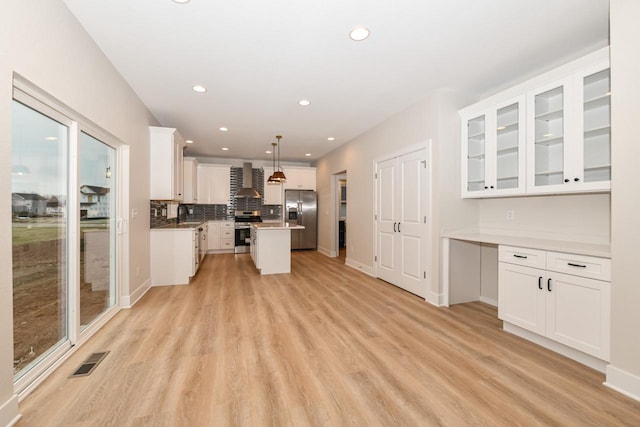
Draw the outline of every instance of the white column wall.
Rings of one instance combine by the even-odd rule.
[[[612,225],[611,234],[612,256],[612,309],[611,364],[607,370],[607,384],[635,398],[640,400],[640,336],[638,330],[640,323],[640,276],[638,272],[638,261],[640,257],[640,228],[637,223],[640,212],[640,192],[638,188],[638,161],[640,157],[640,146],[638,142],[640,110],[640,86],[638,82],[640,74],[640,2],[636,0],[611,0],[610,6],[612,91],[612,170],[611,215]]]

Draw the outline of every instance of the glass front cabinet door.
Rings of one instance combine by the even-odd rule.
[[[480,111],[461,113],[462,123],[462,162],[467,166],[462,168],[462,196],[468,198],[505,196],[522,194],[525,190],[525,134],[524,130],[525,106],[525,97],[521,96],[492,106]]]
[[[610,156],[610,86],[609,69],[604,66],[591,68],[562,80],[528,93],[527,172],[527,193],[552,193],[609,190],[611,173]]]

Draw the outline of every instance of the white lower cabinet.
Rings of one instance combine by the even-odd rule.
[[[198,233],[193,229],[173,229],[169,230],[165,229],[155,230],[150,230],[150,259],[151,281],[151,286],[188,284],[191,277],[195,275],[199,266],[198,245]]]
[[[209,228],[208,239],[208,251],[222,251],[226,252],[235,248],[235,236],[234,221],[208,221]]]
[[[505,246],[499,246],[499,287],[498,308],[499,318],[505,322],[517,326],[584,353],[605,361],[610,359],[610,263],[609,259]],[[545,253],[544,265],[539,257],[541,253]],[[531,258],[538,258],[533,264]]]

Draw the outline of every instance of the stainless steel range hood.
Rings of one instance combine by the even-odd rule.
[[[258,191],[253,187],[252,176],[252,163],[243,163],[243,187],[236,193],[235,198],[262,198]]]

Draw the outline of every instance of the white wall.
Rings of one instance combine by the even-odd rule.
[[[141,214],[130,222],[131,275],[129,289],[123,289],[126,295],[131,294],[149,278],[148,151],[148,125],[157,124],[146,108],[67,9],[60,0],[22,0],[14,2],[3,2],[0,18],[0,172],[0,198],[8,202],[0,204],[0,254],[11,254],[11,222],[10,209],[11,179],[11,109],[13,72],[18,73],[71,108],[82,114],[130,146],[131,176],[132,185],[129,197],[129,205]],[[0,425],[5,425],[16,415],[17,407],[13,398],[12,279],[11,256],[2,256],[0,260]]]
[[[610,240],[610,194],[584,194],[484,199],[480,201],[480,211],[479,228],[496,228],[536,234],[542,238],[565,239],[576,239],[586,242],[608,244]],[[514,220],[507,220],[506,214],[508,210],[514,211]]]
[[[640,25],[640,3],[636,0],[611,0],[611,34],[612,100],[612,230],[612,319],[611,364],[607,371],[607,383],[634,395],[640,400],[640,335],[638,331],[640,324],[640,279],[638,273],[638,263],[640,259],[640,228],[637,223],[640,212],[640,192],[638,188],[638,162],[640,158],[640,146],[638,142],[640,111],[640,88],[638,81],[640,74]]]

